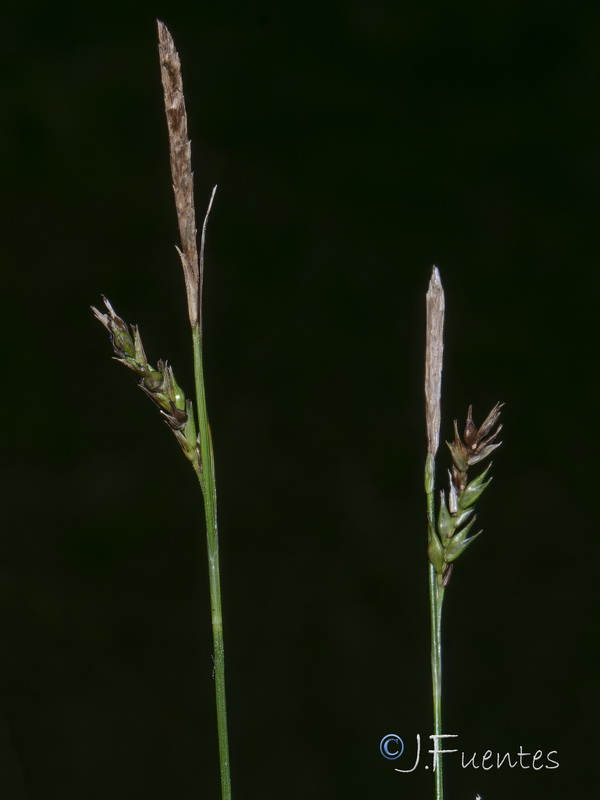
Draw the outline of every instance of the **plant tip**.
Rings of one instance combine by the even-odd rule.
[[[430,289],[442,289],[441,283],[441,279],[440,274],[438,269],[434,264],[432,271],[430,282]]]

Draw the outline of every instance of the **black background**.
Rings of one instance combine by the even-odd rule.
[[[600,190],[600,19],[594,3],[571,8],[545,3],[229,2],[187,4],[6,4],[2,20],[2,80],[0,286],[3,354],[0,569],[0,794],[2,800],[218,797],[218,781],[206,562],[200,497],[192,471],[131,373],[113,362],[107,336],[88,310],[105,292],[123,317],[140,325],[149,359],[169,358],[183,387],[192,390],[191,353],[170,180],[154,17],[168,23],[182,57],[200,216],[215,182],[219,187],[209,228],[205,290],[205,351],[210,413],[217,460],[234,797],[239,798],[432,798],[431,772],[398,775],[394,766],[410,767],[416,734],[431,733],[428,608],[422,473],[425,447],[422,396],[425,293],[432,263],[438,264],[446,291],[447,315],[442,436],[473,402],[478,422],[498,399],[505,402],[503,446],[495,456],[494,483],[479,505],[484,534],[456,567],[445,606],[445,726],[465,752],[557,751],[558,770],[462,770],[456,755],[447,759],[447,799],[586,796],[597,776],[594,721],[597,715],[597,351]],[[404,762],[386,762],[378,752],[380,738],[393,731],[408,743]]]

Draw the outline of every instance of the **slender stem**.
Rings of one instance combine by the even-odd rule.
[[[442,608],[445,589],[431,562],[429,568],[429,588],[431,631],[431,661],[434,734],[439,738],[442,734],[442,654],[441,631]],[[434,456],[429,455],[427,461],[425,472],[425,482],[427,502],[427,514],[429,526],[435,527],[434,475],[435,469]],[[436,800],[443,800],[443,771],[442,756],[438,753],[434,767]],[[437,738],[435,749],[441,744],[441,740]]]
[[[431,614],[431,655],[434,731],[435,737],[441,737],[442,733],[442,654],[441,631],[442,608],[445,588],[440,584],[439,577],[430,563],[429,571],[430,608]],[[437,754],[434,767],[435,773],[435,792],[436,800],[443,800],[443,763],[441,754]],[[435,751],[441,746],[441,740],[436,738]]]
[[[203,494],[205,510],[211,609],[214,649],[214,670],[222,800],[231,800],[231,785],[225,687],[225,667],[222,610],[220,582],[216,487],[212,441],[207,415],[202,356],[202,340],[199,323],[192,326],[198,423],[201,455],[201,469],[197,474]]]

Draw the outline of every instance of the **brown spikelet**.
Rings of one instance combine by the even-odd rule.
[[[196,221],[193,192],[193,174],[191,164],[191,146],[188,136],[186,111],[181,72],[180,60],[172,38],[166,26],[157,20],[160,63],[169,138],[171,170],[181,244],[181,249],[178,248],[184,271],[190,321],[192,325],[200,325],[200,318],[202,283],[202,275],[199,268]]]
[[[446,442],[452,454],[452,482],[459,495],[467,487],[467,474],[469,467],[479,463],[488,457],[501,443],[495,441],[502,429],[502,424],[497,424],[503,404],[497,402],[479,428],[474,423],[472,417],[472,406],[469,406],[463,439],[459,436],[457,419],[454,423],[454,442]]]
[[[441,390],[443,351],[444,294],[438,269],[434,266],[426,298],[426,343],[425,376],[426,420],[428,442],[428,452],[434,458],[439,445]]]

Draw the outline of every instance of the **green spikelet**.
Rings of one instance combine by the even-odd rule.
[[[158,407],[165,421],[174,434],[184,453],[194,466],[199,468],[200,458],[192,403],[186,397],[176,380],[172,369],[167,362],[158,361],[155,369],[148,362],[137,325],[130,326],[117,315],[107,298],[102,297],[108,313],[103,313],[92,306],[93,313],[108,331],[115,354],[115,359],[129,368],[137,375],[140,388],[149,396]]]
[[[428,552],[430,561],[445,586],[450,578],[450,566],[483,531],[469,537],[469,533],[475,521],[474,508],[476,502],[491,482],[492,478],[488,477],[491,466],[491,462],[482,473],[472,480],[468,480],[469,467],[482,461],[490,455],[501,443],[495,441],[503,425],[497,425],[502,405],[496,404],[482,425],[477,429],[472,418],[472,407],[469,407],[463,437],[459,436],[457,420],[454,424],[454,442],[447,442],[452,458],[452,469],[449,473],[449,489],[447,502],[445,492],[441,491],[436,530],[430,524]]]

